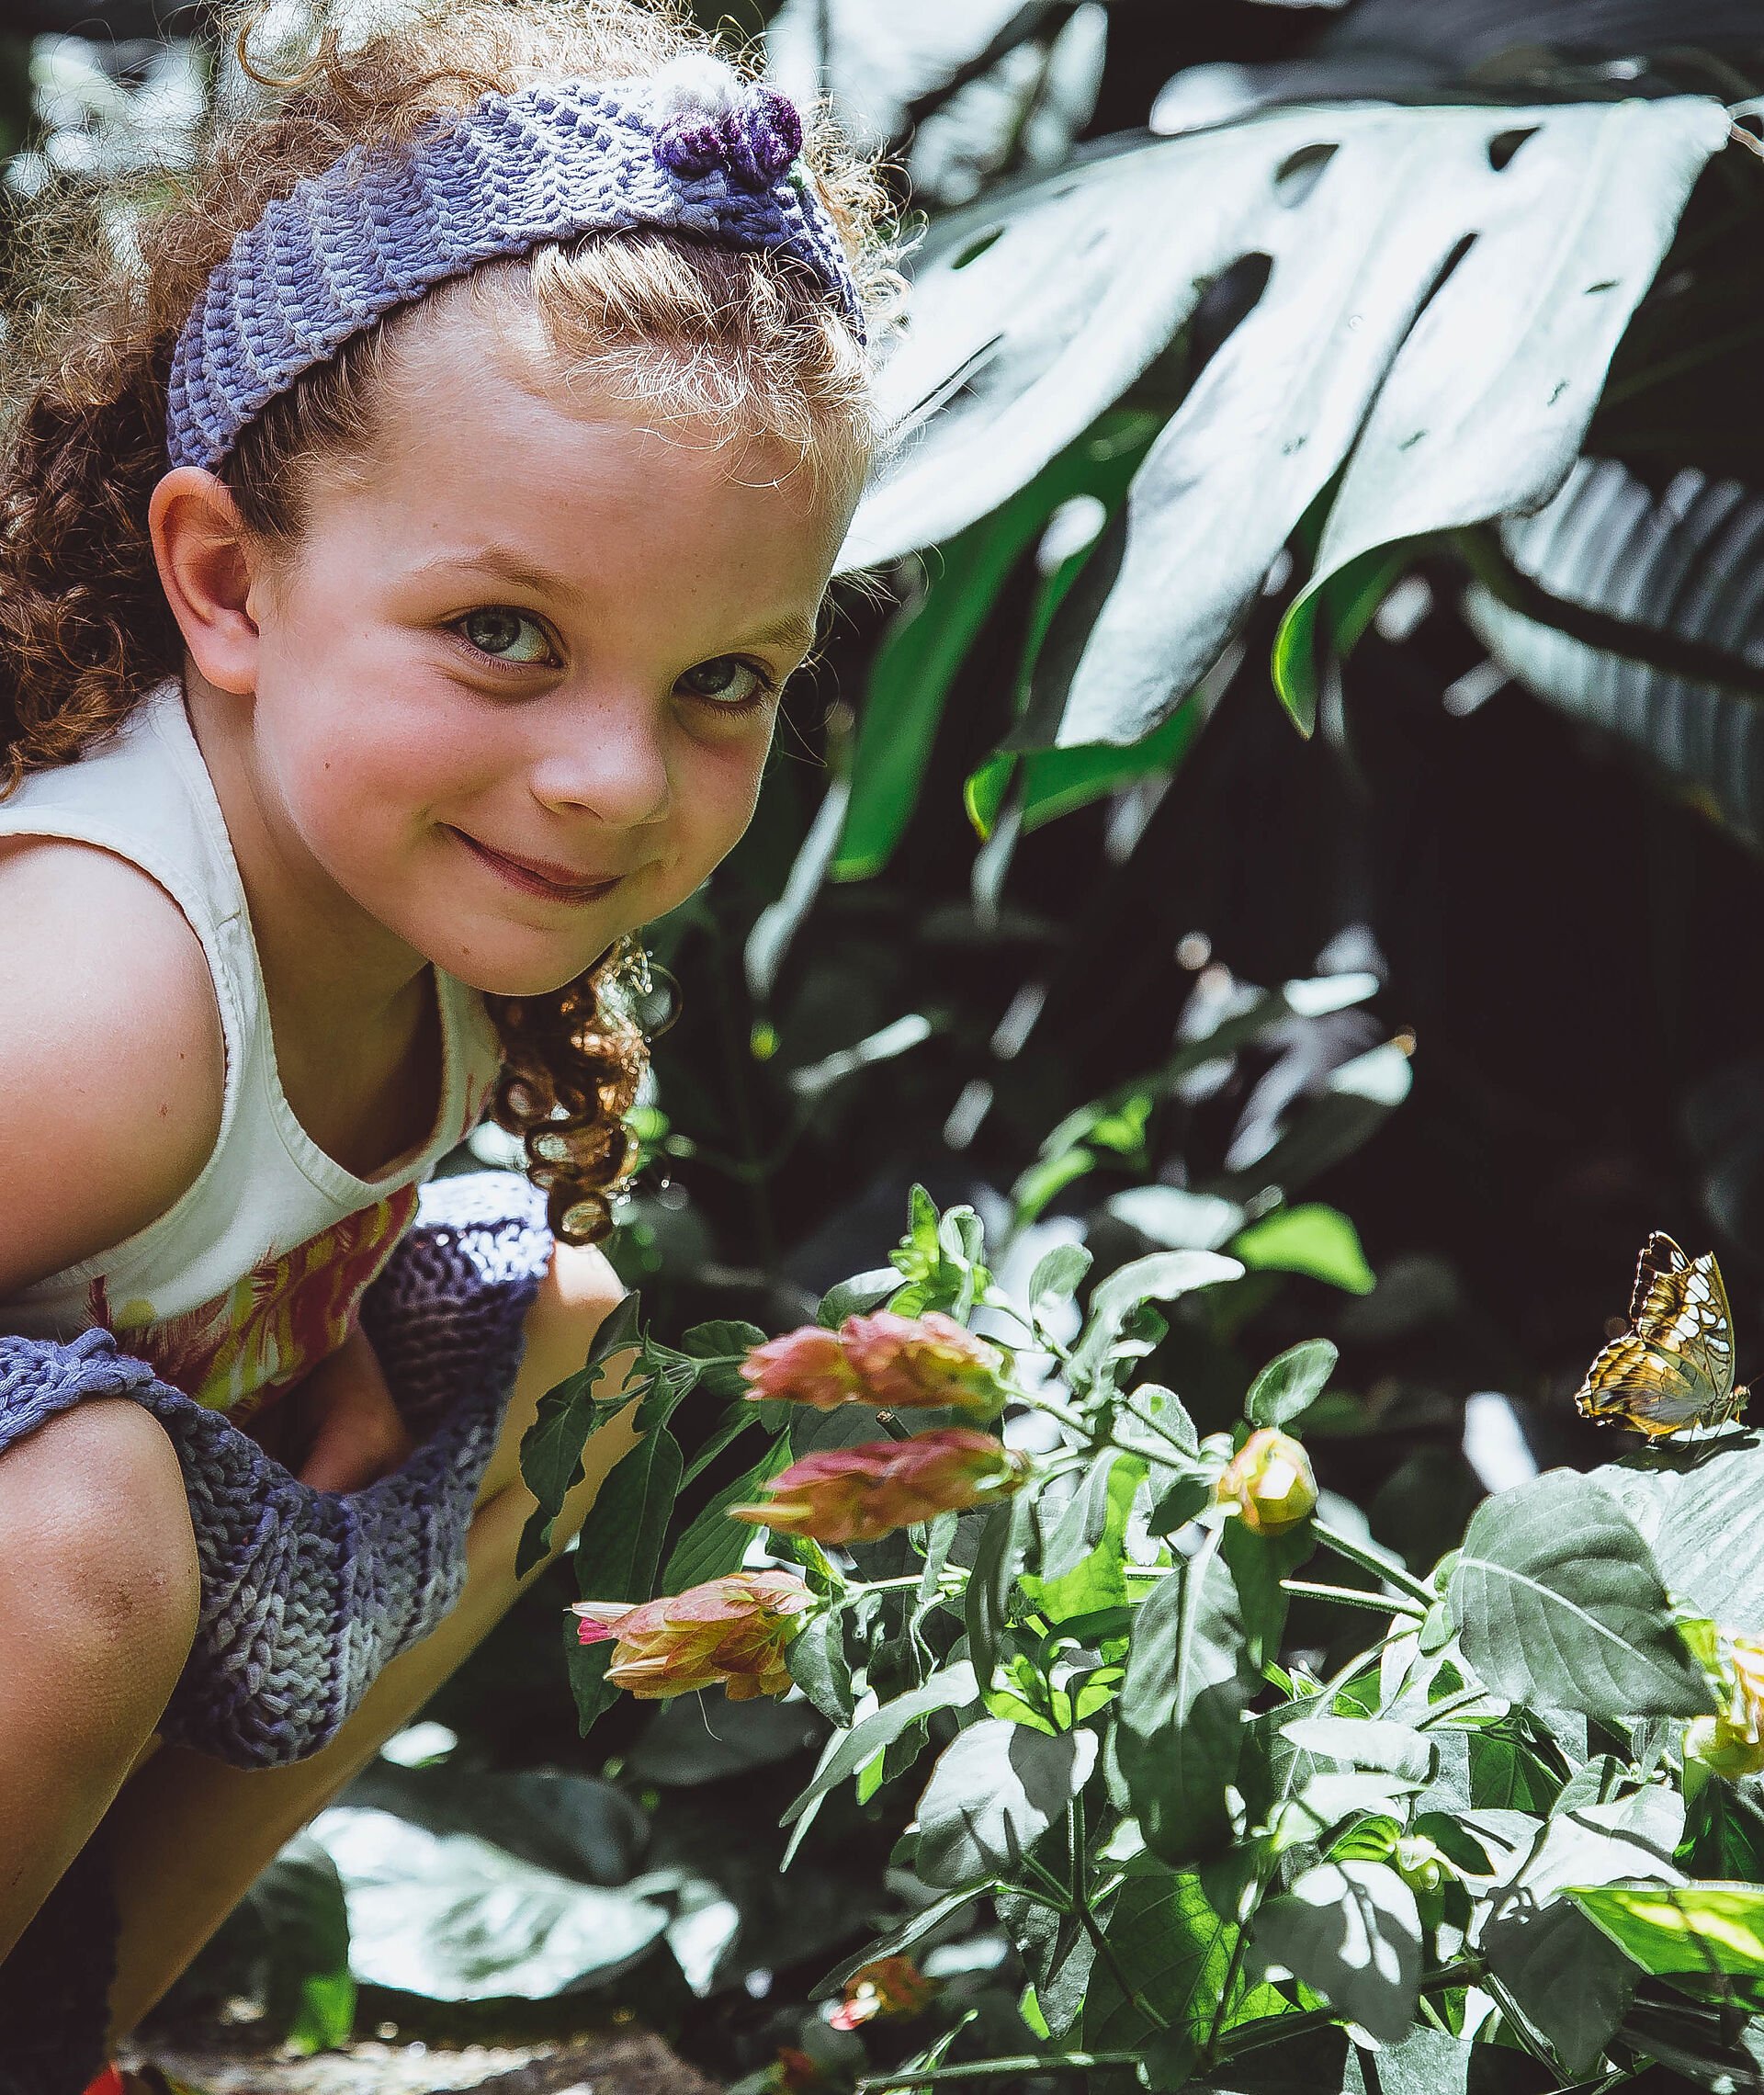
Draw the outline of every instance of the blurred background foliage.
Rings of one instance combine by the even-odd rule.
[[[803,0],[722,8],[698,13],[754,39],[793,92],[822,89],[886,162],[915,238],[915,334],[884,376],[896,411],[929,410],[865,504],[816,662],[788,694],[757,821],[711,887],[653,932],[654,957],[682,988],[639,1119],[647,1162],[611,1251],[664,1339],[707,1319],[783,1328],[896,1241],[911,1184],[978,1207],[1008,1271],[1061,1240],[1088,1241],[1101,1274],[1153,1245],[1229,1245],[1252,1271],[1174,1323],[1155,1368],[1211,1431],[1235,1411],[1250,1363],[1319,1331],[1343,1354],[1318,1470],[1351,1522],[1423,1564],[1484,1491],[1603,1452],[1569,1402],[1651,1228],[1722,1254],[1747,1363],[1764,1314],[1764,458],[1753,375],[1764,326],[1764,171],[1690,95],[1738,105],[1764,87],[1764,28],[1746,0],[1222,0],[1203,10],[1143,0]],[[1027,2044],[1003,1937],[969,1915],[922,1960],[942,1990],[914,2023],[838,2032],[807,1999],[841,1946],[932,1895],[889,1861],[916,1785],[883,1777],[861,1806],[833,1799],[786,1876],[776,1820],[825,1730],[807,1705],[620,1704],[580,1739],[558,1623],[577,1579],[552,1572],[380,1765],[279,1863],[166,2009],[166,2030],[227,2018],[232,2042],[537,2033],[636,2011],[718,2078],[781,2088],[780,2046],[803,2052],[837,2087],[972,2016],[951,2055]],[[11,0],[0,35],[4,210],[139,154],[186,152],[224,65],[201,8],[158,0]],[[710,1457],[684,1495],[677,1534],[752,1460],[741,1446]],[[1337,1625],[1295,1607],[1293,1637],[1328,1648]],[[1431,401],[1419,457],[1401,413]]]

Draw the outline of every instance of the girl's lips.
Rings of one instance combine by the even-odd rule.
[[[521,891],[556,901],[579,904],[599,900],[611,894],[626,877],[621,873],[586,879],[567,867],[517,858],[491,847],[464,831],[447,824],[452,833],[485,864]]]

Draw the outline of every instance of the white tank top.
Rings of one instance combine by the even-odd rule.
[[[88,842],[139,866],[173,898],[200,940],[212,977],[225,1039],[225,1082],[219,1139],[199,1177],[169,1211],[119,1245],[0,1301],[0,1331],[64,1342],[96,1324],[115,1331],[120,1345],[198,1401],[242,1420],[344,1342],[364,1294],[414,1215],[420,1183],[480,1120],[500,1070],[500,1042],[478,992],[434,969],[445,1067],[438,1119],[422,1148],[374,1180],[358,1179],[320,1149],[297,1120],[279,1081],[267,1002],[243,889],[219,801],[187,717],[180,684],[172,680],[146,697],[116,736],[71,765],[31,775],[0,808],[0,836],[35,835]]]

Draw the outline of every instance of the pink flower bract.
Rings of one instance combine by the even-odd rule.
[[[791,1685],[784,1653],[803,1625],[799,1618],[816,1605],[814,1595],[801,1580],[784,1571],[736,1572],[671,1596],[616,1610],[609,1603],[578,1602],[582,1644],[617,1637],[605,1677],[639,1699],[663,1699],[720,1684],[732,1701],[781,1693]]]
[[[754,1399],[790,1399],[830,1410],[859,1394],[856,1377],[848,1362],[837,1332],[809,1325],[752,1348],[740,1371],[751,1386],[750,1394]]]
[[[1019,1489],[1029,1475],[1030,1462],[989,1434],[967,1427],[935,1430],[901,1442],[885,1441],[810,1454],[781,1472],[765,1487],[771,1495],[764,1502],[729,1509],[734,1518],[827,1543],[868,1543],[900,1527],[992,1502]]]
[[[999,1378],[1004,1364],[1002,1353],[947,1316],[933,1310],[915,1319],[883,1311],[847,1319],[839,1334],[847,1359],[861,1383],[866,1400],[893,1410],[959,1405],[989,1416],[1001,1410],[1006,1395]]]

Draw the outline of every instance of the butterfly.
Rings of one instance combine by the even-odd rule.
[[[1737,1417],[1747,1399],[1747,1387],[1736,1385],[1730,1308],[1719,1267],[1713,1252],[1690,1260],[1670,1237],[1656,1231],[1640,1255],[1629,1313],[1631,1329],[1600,1352],[1575,1399],[1581,1413],[1600,1422],[1624,1424],[1653,1438],[1669,1435],[1688,1426],[1723,1424]]]

